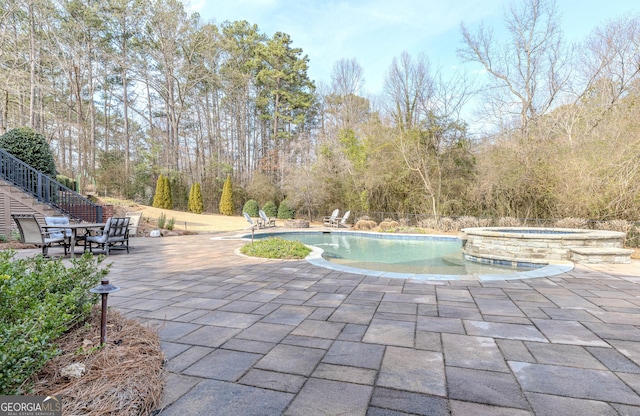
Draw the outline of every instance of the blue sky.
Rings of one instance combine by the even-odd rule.
[[[364,90],[372,95],[381,93],[385,74],[393,59],[406,51],[416,58],[421,52],[427,56],[433,67],[441,68],[445,74],[459,65],[455,50],[461,46],[460,23],[464,22],[473,33],[481,22],[497,29],[503,27],[503,11],[512,2],[508,0],[183,0],[189,11],[197,11],[205,22],[221,23],[225,21],[246,20],[250,23],[257,24],[260,31],[270,36],[279,31],[291,35],[294,47],[300,47],[309,58],[309,77],[315,81],[330,84],[333,65],[338,60],[355,58],[363,68],[365,81]],[[556,0],[566,39],[570,41],[580,41],[595,27],[631,12],[640,12],[639,0]]]

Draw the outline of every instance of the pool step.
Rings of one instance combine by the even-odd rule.
[[[611,263],[616,264],[627,264],[631,262],[631,255],[634,250],[612,247],[575,247],[570,249],[571,253],[571,260],[576,263],[587,264]]]

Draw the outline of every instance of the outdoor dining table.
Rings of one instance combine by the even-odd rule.
[[[47,229],[51,228],[66,229],[71,229],[72,232],[70,240],[70,258],[75,258],[75,250],[74,252],[77,236],[77,231],[80,230],[103,229],[106,225],[106,223],[68,223],[70,224],[59,225],[43,225],[42,228]]]

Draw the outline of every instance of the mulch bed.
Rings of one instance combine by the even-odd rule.
[[[157,332],[137,321],[126,318],[116,311],[109,310],[106,334],[108,342],[100,349],[100,306],[93,309],[90,319],[86,323],[71,331],[57,342],[63,353],[47,363],[43,369],[31,379],[34,388],[33,395],[56,395],[62,402],[63,414],[84,415],[150,415],[160,406],[164,383],[164,357]],[[74,363],[83,363],[85,370],[84,374],[78,377],[63,375],[63,369]]]

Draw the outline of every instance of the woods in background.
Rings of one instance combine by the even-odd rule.
[[[307,76],[309,60],[286,33],[265,34],[248,21],[208,23],[186,12],[181,2],[173,0],[0,0],[0,133],[25,125],[43,134],[52,148],[59,172],[86,184],[95,180],[99,192],[150,203],[160,174],[169,180],[174,208],[187,209],[191,184],[200,183],[204,210],[217,213],[225,179],[233,181],[233,206],[241,208],[246,200],[286,202],[307,217],[323,216],[337,207],[360,213],[376,212],[553,218],[634,219],[640,218],[640,115],[638,111],[640,60],[640,17],[620,11],[622,17],[594,29],[582,43],[572,45],[565,43],[554,3],[547,0],[517,0],[505,12],[506,39],[495,39],[490,28],[461,26],[460,58],[471,70],[482,69],[486,75],[473,79],[458,72],[451,77],[430,66],[427,56],[399,55],[390,64],[382,95],[374,97],[364,93],[364,70],[353,58],[335,62],[330,85],[317,84]]]

